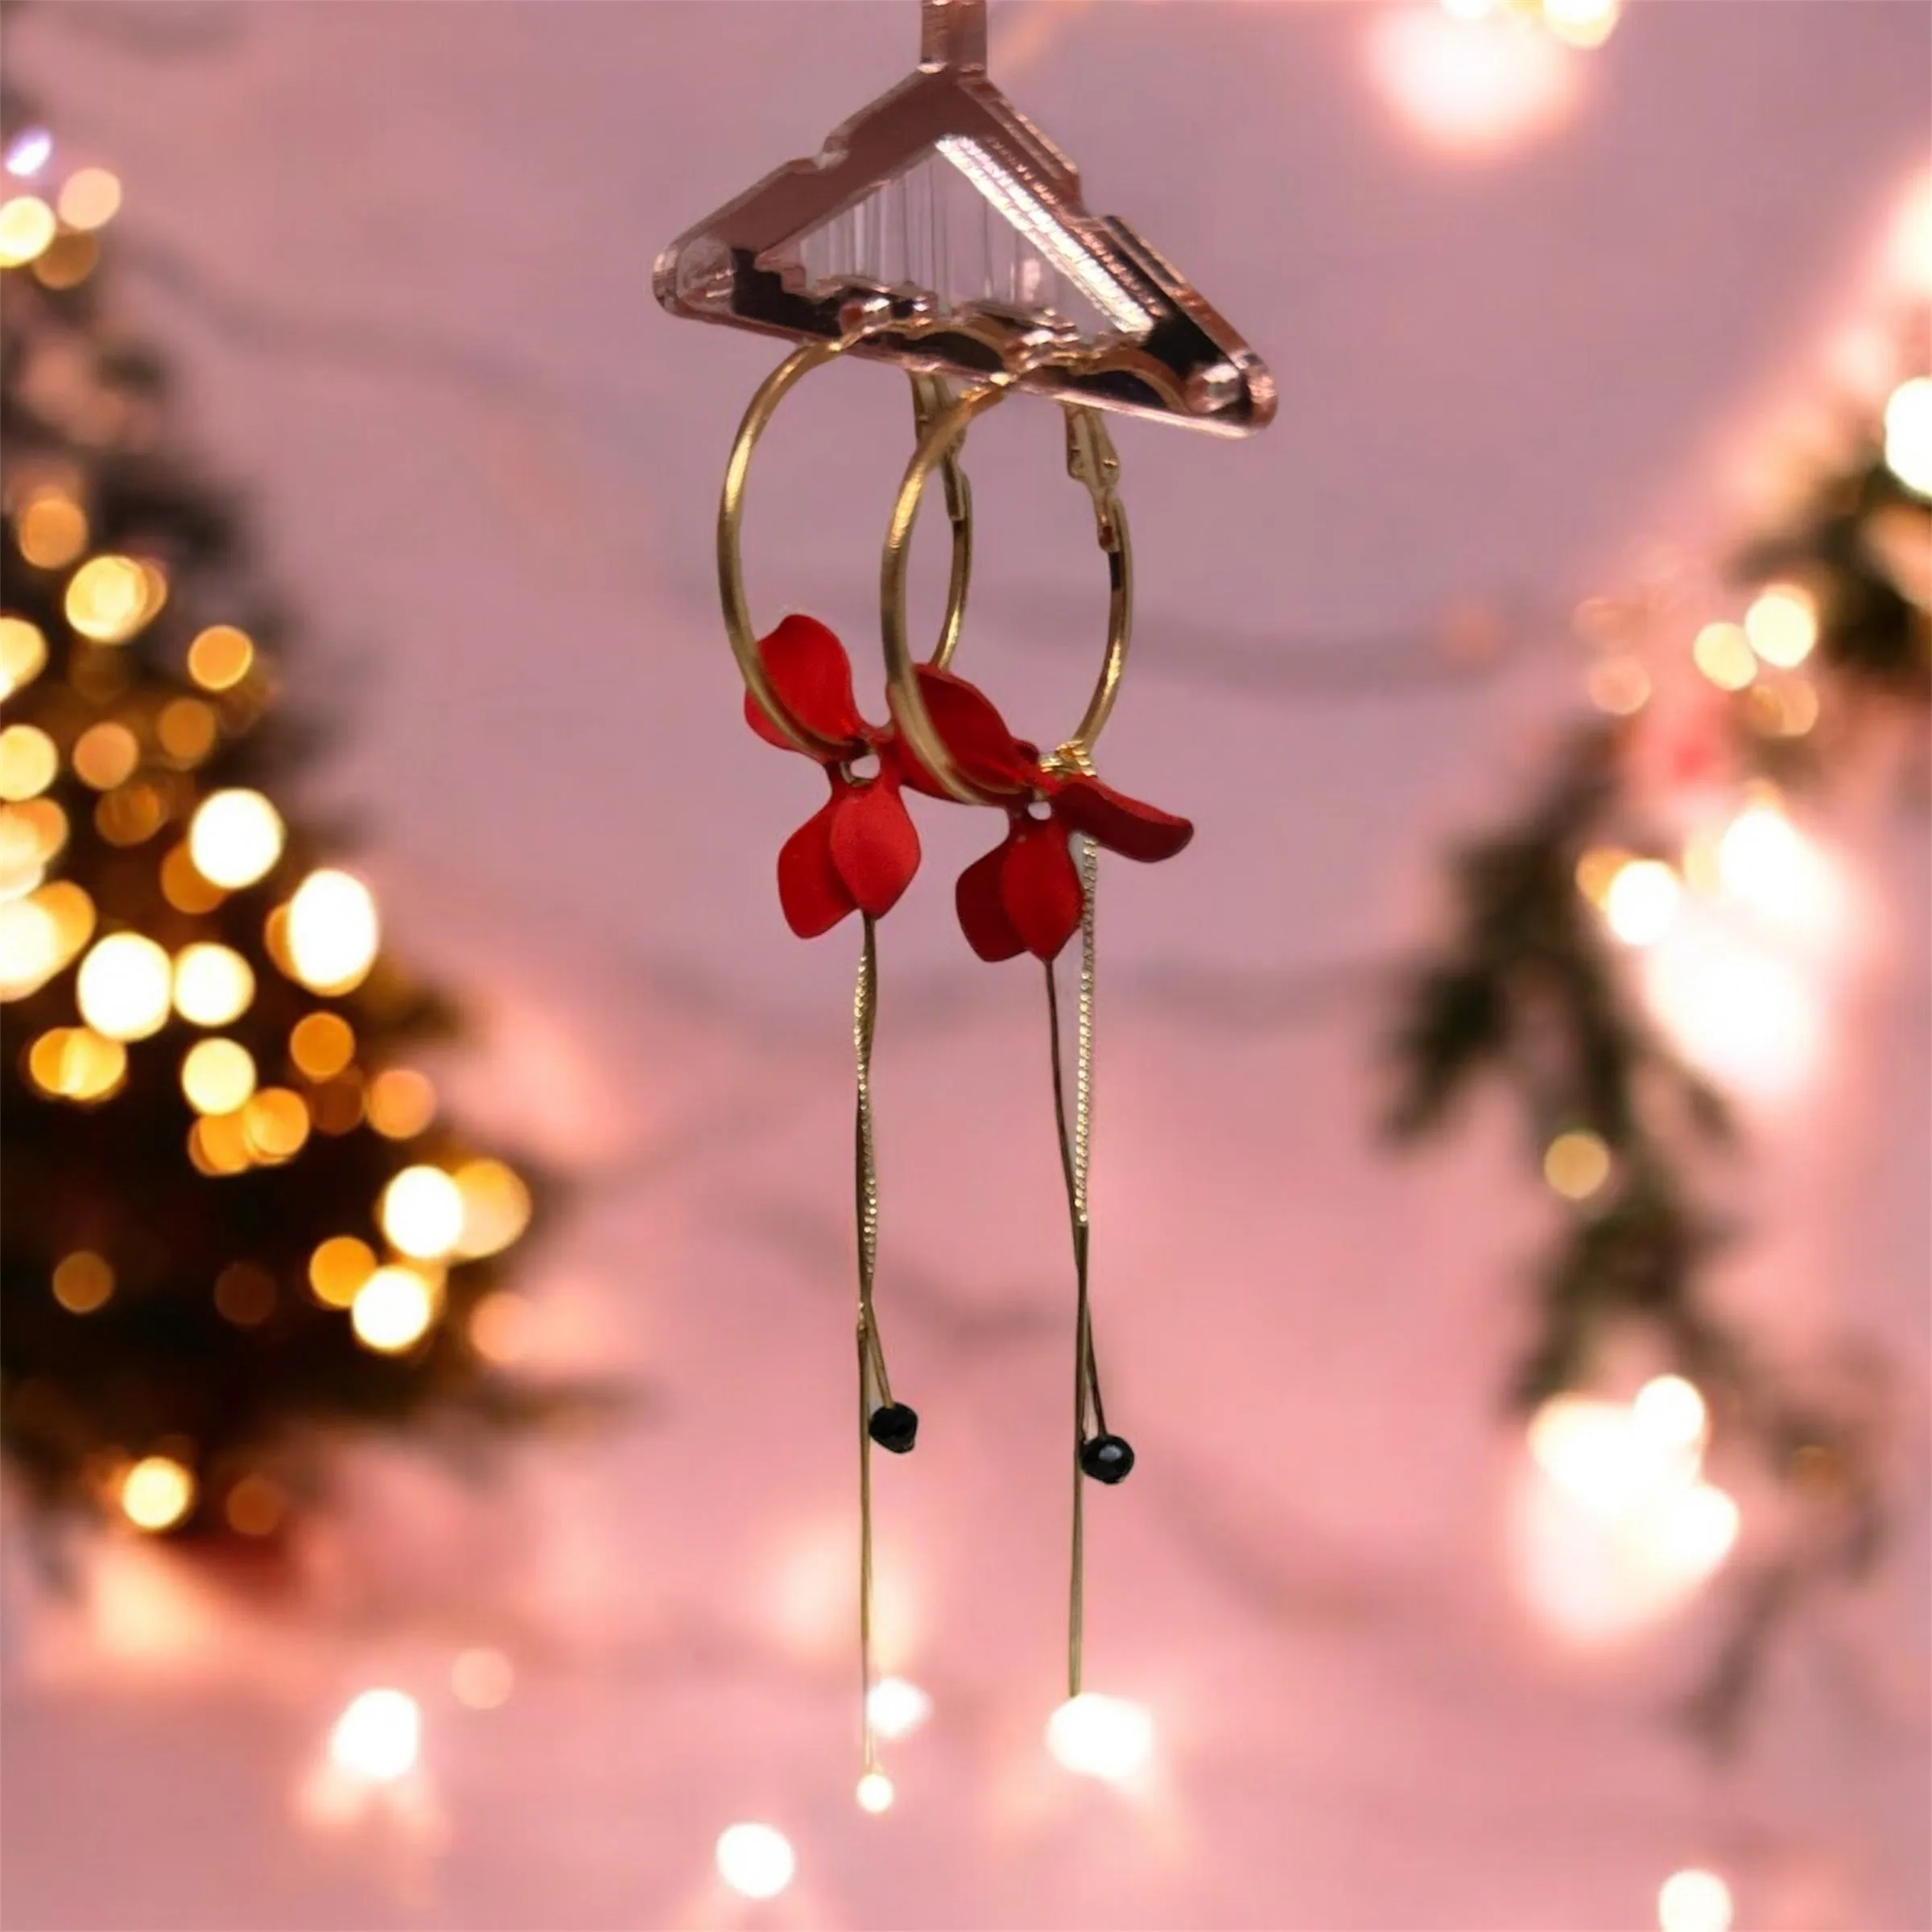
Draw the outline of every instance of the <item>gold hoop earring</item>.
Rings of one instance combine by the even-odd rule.
[[[991,382],[968,391],[927,424],[909,464],[888,526],[879,579],[881,634],[893,716],[914,756],[949,797],[966,803],[1004,803],[1004,792],[974,782],[960,767],[930,713],[907,638],[906,582],[911,537],[934,469],[950,472],[972,421],[1002,399],[1009,386]],[[1113,708],[1130,644],[1133,605],[1132,548],[1128,521],[1117,491],[1121,464],[1100,415],[1088,407],[1065,405],[1067,473],[1086,487],[1093,502],[1098,543],[1109,564],[1108,630],[1102,667],[1084,716],[1055,755],[1071,770],[1084,769]],[[935,658],[933,665],[943,670],[946,660]]]
[[[757,446],[786,395],[808,374],[843,353],[880,324],[871,321],[840,338],[807,343],[790,355],[759,385],[742,417],[727,464],[716,522],[716,558],[720,600],[728,639],[745,685],[764,717],[791,747],[824,762],[837,753],[837,745],[798,718],[774,691],[761,654],[744,583],[741,539],[746,485]],[[964,618],[972,565],[972,518],[970,485],[960,465],[963,436],[949,440],[943,457],[946,502],[952,529],[952,554],[946,612],[939,641],[927,662],[943,669],[956,647]],[[943,378],[910,373],[916,431],[923,440],[951,401]]]

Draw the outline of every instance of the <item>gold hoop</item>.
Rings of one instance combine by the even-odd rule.
[[[822,762],[836,761],[844,749],[804,726],[778,698],[766,675],[749,609],[741,569],[741,533],[745,487],[754,448],[786,395],[805,375],[862,340],[869,328],[861,328],[840,338],[808,342],[787,357],[757,389],[741,421],[727,464],[718,514],[716,545],[720,592],[728,638],[746,689],[774,727],[794,748]],[[946,499],[953,539],[947,608],[939,640],[928,662],[943,669],[956,646],[964,617],[972,564],[972,517],[969,482],[960,468],[958,439],[948,441],[943,456]],[[910,371],[916,431],[923,436],[951,402],[950,392],[939,376]]]
[[[959,770],[932,723],[919,687],[906,630],[906,579],[911,535],[933,470],[949,463],[973,419],[1001,399],[1009,385],[998,378],[964,393],[925,428],[908,467],[889,524],[881,572],[881,616],[891,712],[912,753],[949,795],[964,803],[1005,805],[1008,799],[977,790]],[[1065,405],[1067,473],[1086,487],[1093,502],[1099,544],[1108,561],[1110,592],[1108,639],[1103,665],[1081,724],[1048,762],[1084,770],[1114,704],[1130,641],[1133,611],[1132,553],[1128,522],[1117,493],[1121,464],[1100,415],[1084,406]]]

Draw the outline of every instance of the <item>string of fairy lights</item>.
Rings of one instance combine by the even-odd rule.
[[[203,769],[263,719],[279,695],[274,665],[245,629],[226,621],[201,625],[186,640],[176,672],[142,653],[175,589],[166,557],[97,548],[84,467],[20,456],[10,464],[6,504],[20,564],[58,582],[59,639],[15,608],[0,614],[0,698],[35,713],[0,726],[0,1003],[21,1003],[65,984],[72,1012],[25,1042],[18,1071],[37,1096],[84,1110],[109,1108],[138,1081],[172,1078],[192,1114],[184,1151],[196,1173],[213,1183],[298,1162],[316,1139],[366,1134],[404,1148],[425,1135],[439,1112],[436,1088],[418,1067],[371,1062],[352,1000],[382,965],[382,919],[369,884],[349,869],[318,864],[288,876],[289,829],[272,799],[251,784],[205,787]],[[481,1155],[395,1166],[371,1204],[368,1224],[320,1239],[307,1260],[307,1290],[374,1356],[409,1356],[444,1319],[449,1270],[504,1252],[522,1236],[533,1211],[529,1186],[508,1162]],[[8,142],[3,163],[15,189],[0,202],[0,268],[58,295],[89,280],[123,196],[113,172],[88,165],[57,180],[53,137],[33,127]],[[194,1443],[173,1441],[96,1459],[92,1491],[136,1530],[160,1535],[184,1525],[200,1496]],[[68,873],[73,831],[80,817],[108,851],[150,867],[173,935],[167,944]],[[256,960],[314,1002],[270,1042],[260,1038],[258,968],[214,919],[253,889],[272,890]],[[119,1281],[113,1254],[76,1247],[49,1269],[45,1290],[69,1316],[93,1318],[114,1302]],[[208,1288],[220,1316],[244,1331],[268,1322],[283,1286],[261,1265],[239,1259],[217,1272]],[[283,1521],[289,1497],[267,1473],[253,1469],[229,1480],[221,1513],[237,1534],[266,1536]],[[466,1308],[468,1345],[485,1363],[514,1360],[522,1327],[519,1298],[499,1290]],[[112,448],[119,423],[104,400],[87,440]]]

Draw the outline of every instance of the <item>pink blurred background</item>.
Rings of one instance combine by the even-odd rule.
[[[1897,216],[1932,139],[1932,15],[1856,0],[1632,6],[1600,48],[1549,44],[1521,73],[1443,81],[1424,5],[1022,4],[995,6],[993,71],[1116,209],[1170,254],[1269,359],[1282,396],[1265,437],[1232,445],[1135,423],[1118,430],[1141,583],[1137,659],[1108,741],[1108,777],[1199,827],[1193,848],[1158,870],[1117,867],[1104,890],[1096,1290],[1110,1406],[1141,1454],[1134,1480],[1089,1504],[1089,1683],[1145,1704],[1157,1747],[1147,1772],[1121,1787],[1071,1780],[1045,1757],[1039,1729],[1059,1693],[1070,1321],[1036,982],[966,956],[940,891],[919,891],[887,928],[878,1076],[894,1377],[924,1415],[919,1455],[881,1472],[883,1646],[931,1712],[894,1747],[898,1800],[881,1818],[851,1803],[848,934],[802,946],[783,931],[770,881],[778,842],[816,801],[815,780],[746,734],[715,609],[711,519],[729,434],[774,345],[675,323],[649,293],[659,246],[897,78],[910,64],[911,3],[167,5],[62,0],[7,24],[8,57],[51,125],[124,177],[122,294],[180,367],[193,424],[218,465],[254,495],[275,568],[313,637],[288,666],[292,700],[347,720],[318,797],[350,807],[403,952],[466,990],[481,1038],[450,1060],[447,1083],[485,1129],[576,1179],[564,1229],[532,1260],[539,1360],[625,1369],[643,1393],[616,1430],[506,1456],[492,1484],[453,1481],[428,1453],[358,1450],[355,1505],[316,1554],[311,1593],[262,1604],[183,1575],[151,1548],[103,1552],[77,1600],[50,1592],[15,1547],[6,1570],[6,1923],[23,1928],[773,1926],[1647,1928],[1674,1870],[1722,1872],[1742,1926],[1889,1932],[1930,1924],[1925,1431],[1928,1089],[1927,836],[1876,785],[1842,795],[1819,828],[1848,909],[1817,964],[1815,1061],[1748,1095],[1753,1141],[1736,1185],[1752,1236],[1725,1258],[1726,1296],[1777,1346],[1801,1352],[1861,1337],[1894,1358],[1909,1409],[1894,1545],[1876,1579],[1809,1614],[1780,1652],[1746,1751],[1719,1768],[1666,1721],[1722,1624],[1724,1577],[1612,1641],[1582,1642],[1538,1608],[1521,1427],[1501,1412],[1548,1208],[1501,1107],[1403,1163],[1376,1146],[1385,968],[1430,930],[1445,841],[1505,810],[1583,700],[1567,613],[1674,555],[1717,555],[1801,472],[1819,420],[1861,381],[1855,334],[1895,272]],[[963,665],[1025,728],[1056,736],[1088,676],[1098,617],[1088,510],[1059,473],[1057,425],[1024,407],[974,433],[981,568]],[[799,393],[762,460],[749,523],[754,609],[808,609],[857,642],[905,431],[901,390],[875,369],[835,369]],[[357,1692],[406,1690],[422,1713],[418,1769],[382,1803],[337,1817],[316,1797],[329,1728]],[[735,1819],[786,1833],[798,1856],[788,1890],[769,1905],[735,1897],[712,1861]],[[502,1652],[514,1690],[486,1710],[452,1689],[452,1659]],[[934,875],[979,849],[982,828],[927,819]]]

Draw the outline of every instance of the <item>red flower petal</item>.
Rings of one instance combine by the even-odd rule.
[[[1175,855],[1190,842],[1195,830],[1191,822],[1128,797],[1091,778],[1077,774],[1067,778],[1053,799],[1053,811],[1070,828],[1088,836],[1107,848],[1137,861],[1152,863]]]
[[[799,722],[821,737],[847,747],[853,755],[865,748],[866,728],[856,705],[850,663],[840,642],[828,627],[807,616],[788,615],[758,645],[762,661],[775,695]],[[792,749],[747,691],[745,713],[753,730],[766,741],[783,749]]]
[[[890,778],[884,774],[864,786],[842,785],[834,805],[830,836],[830,857],[852,898],[861,910],[875,918],[888,911],[909,886],[919,867],[922,853],[917,832],[899,791],[896,772]]]
[[[956,903],[961,927],[973,951],[983,960],[994,963],[1014,957],[1025,950],[1025,943],[1012,923],[1001,902],[1001,883],[1010,842],[1003,842],[962,873],[956,887]]]
[[[1000,882],[1001,903],[1013,927],[1029,951],[1044,961],[1055,959],[1080,925],[1084,901],[1080,877],[1069,850],[1067,828],[1057,819],[1017,821],[1008,844]]]
[[[800,938],[818,937],[856,910],[856,902],[833,861],[832,843],[835,819],[842,802],[836,795],[788,839],[779,853],[777,871],[781,906],[790,928]]]
[[[935,729],[968,784],[995,792],[1030,792],[1038,778],[1037,759],[1029,759],[994,706],[977,687],[950,673],[923,665],[916,669],[921,693]],[[902,748],[907,782],[928,795],[948,796],[906,748]]]

